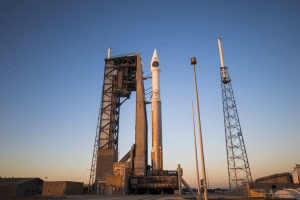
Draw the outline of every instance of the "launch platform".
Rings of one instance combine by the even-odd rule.
[[[152,164],[148,166],[148,127],[146,107],[148,103],[145,99],[144,81],[142,64],[139,52],[133,54],[129,54],[111,57],[109,48],[109,54],[105,61],[104,77],[103,82],[101,102],[99,112],[91,170],[89,186],[89,193],[94,193],[106,195],[118,195],[136,193],[173,193],[181,187],[182,177],[182,170],[179,165],[177,170],[170,171],[166,170],[162,170],[162,157],[161,112],[160,107],[157,107],[156,117],[159,122],[155,122],[156,132],[155,131],[157,141],[153,142],[158,146],[152,147],[152,157]],[[136,91],[136,113],[135,142],[125,156],[119,160],[118,157],[119,119],[121,105],[129,99],[132,91]],[[160,62],[156,50],[151,60],[156,72],[155,78],[158,82],[153,90],[155,97],[152,99],[160,103],[159,92],[159,82]]]

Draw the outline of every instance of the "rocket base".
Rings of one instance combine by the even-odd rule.
[[[153,170],[163,170],[163,165],[162,146],[162,124],[161,105],[161,101],[153,101],[152,104],[152,166]]]

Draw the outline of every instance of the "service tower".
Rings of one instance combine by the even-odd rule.
[[[153,97],[152,98],[152,166],[153,170],[163,170],[162,153],[162,120],[161,109],[160,88],[160,80],[161,64],[159,58],[157,54],[157,50],[155,48],[151,62],[152,84]]]

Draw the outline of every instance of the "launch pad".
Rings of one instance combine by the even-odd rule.
[[[156,50],[152,58],[153,68],[156,74],[152,73],[154,78],[159,82],[153,88],[153,101],[156,105],[160,105],[155,109],[157,113],[152,113],[152,117],[157,116],[158,122],[154,122],[155,134],[152,134],[152,141],[155,145],[152,152],[152,164],[148,166],[148,127],[146,107],[148,103],[145,99],[144,79],[141,59],[139,53],[110,57],[110,48],[109,55],[105,60],[105,66],[101,102],[99,112],[91,170],[89,185],[89,193],[94,193],[106,195],[115,195],[136,193],[173,193],[180,188],[182,182],[188,189],[189,187],[182,178],[182,170],[179,165],[177,170],[170,171],[166,170],[162,170],[162,147],[160,97],[159,81],[160,63]],[[136,91],[136,112],[135,143],[124,157],[118,160],[119,116],[121,106],[130,96],[132,91]]]

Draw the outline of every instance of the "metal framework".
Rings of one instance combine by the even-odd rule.
[[[136,91],[136,76],[137,54],[129,54],[107,58],[105,59],[104,80],[103,78],[102,96],[99,111],[96,134],[95,139],[92,162],[90,174],[89,187],[89,193],[92,192],[95,181],[96,168],[97,160],[97,154],[98,150],[103,149],[114,149],[116,153],[118,150],[119,122],[120,107],[126,100],[130,98],[131,91]],[[121,103],[121,97],[125,97],[125,101],[124,99]]]
[[[228,171],[229,179],[229,185],[230,189],[236,188],[242,186],[244,182],[249,182],[253,180],[251,174],[245,146],[239,119],[237,110],[230,78],[229,73],[227,67],[220,67],[221,81],[222,95],[223,107],[224,121],[225,131],[225,135],[227,154]]]

